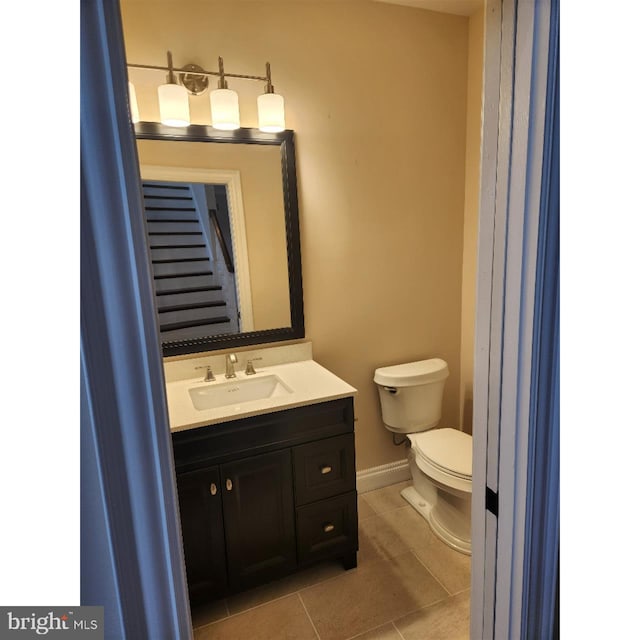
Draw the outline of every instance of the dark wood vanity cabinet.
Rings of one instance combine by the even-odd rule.
[[[355,566],[358,545],[353,420],[353,398],[347,398],[173,433],[173,442],[187,576],[192,603],[210,600],[273,580],[321,560],[340,558],[347,569]]]
[[[223,496],[224,521],[225,527],[229,590],[235,591],[253,586],[277,576],[291,572],[296,566],[295,530],[293,512],[293,494],[290,452],[286,449],[224,464],[221,469],[226,484]]]

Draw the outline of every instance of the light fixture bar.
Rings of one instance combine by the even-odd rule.
[[[268,81],[267,76],[256,76],[230,73],[226,71],[222,74],[218,71],[210,71],[197,69],[197,75],[202,75],[219,77],[222,75],[225,77],[263,81]],[[195,73],[188,70],[178,69],[161,66],[136,64],[127,63],[127,67],[142,69],[162,71],[173,71],[192,73]]]
[[[270,64],[268,61],[266,64],[266,75],[265,79],[267,83],[267,84],[265,88],[265,93],[274,93],[274,88],[271,79],[271,71]]]
[[[177,84],[175,78],[173,66],[172,55],[170,51],[167,52],[168,66],[167,71],[168,69],[167,83],[173,84]]]

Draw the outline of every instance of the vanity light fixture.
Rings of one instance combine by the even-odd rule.
[[[211,115],[212,124],[213,128],[221,130],[234,130],[240,128],[239,102],[238,95],[235,91],[228,89],[228,87],[224,72],[223,59],[218,57],[219,71],[218,89],[212,91],[210,95]]]
[[[238,96],[236,92],[228,88],[227,77],[266,82],[265,93],[258,97],[258,112],[259,130],[267,132],[280,132],[285,130],[284,100],[282,96],[275,93],[271,78],[270,62],[266,62],[266,76],[257,76],[229,73],[225,72],[222,58],[218,57],[218,71],[207,71],[196,65],[190,64],[178,70],[177,81],[172,62],[171,52],[167,52],[168,66],[164,67],[128,63],[128,67],[140,69],[168,71],[167,84],[158,87],[158,92],[161,120],[163,124],[176,127],[184,127],[190,125],[189,106],[189,95],[198,96],[206,92],[209,86],[209,76],[218,77],[218,88],[211,91],[210,98],[212,126],[217,129],[226,130],[239,129],[240,122]],[[133,123],[139,121],[138,109],[135,100],[135,88],[129,83],[131,114]]]
[[[259,130],[266,132],[278,132],[283,131],[285,127],[284,112],[284,100],[282,96],[275,93],[271,78],[270,64],[266,62],[266,74],[267,84],[265,88],[265,93],[257,98],[258,106]]]
[[[160,113],[160,117],[162,124],[174,127],[185,127],[190,125],[189,99],[187,89],[176,82],[172,61],[172,57],[171,52],[167,52],[168,66],[167,82],[163,85],[159,86],[157,90],[158,94]]]

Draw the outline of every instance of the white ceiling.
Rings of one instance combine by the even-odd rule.
[[[484,6],[484,0],[376,0],[376,1],[425,9],[438,12],[469,16]]]

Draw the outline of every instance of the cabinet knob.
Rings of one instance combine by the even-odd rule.
[[[227,478],[226,481],[226,489],[229,491],[231,491],[233,487],[233,484],[231,479]]]
[[[325,533],[329,533],[333,531],[335,528],[335,526],[331,523],[327,523],[323,525],[323,530]]]
[[[210,491],[211,495],[215,496],[217,493],[217,486],[215,483],[211,483],[210,487]]]
[[[328,474],[332,471],[332,467],[329,465],[325,465],[321,466],[321,474],[324,475]]]

